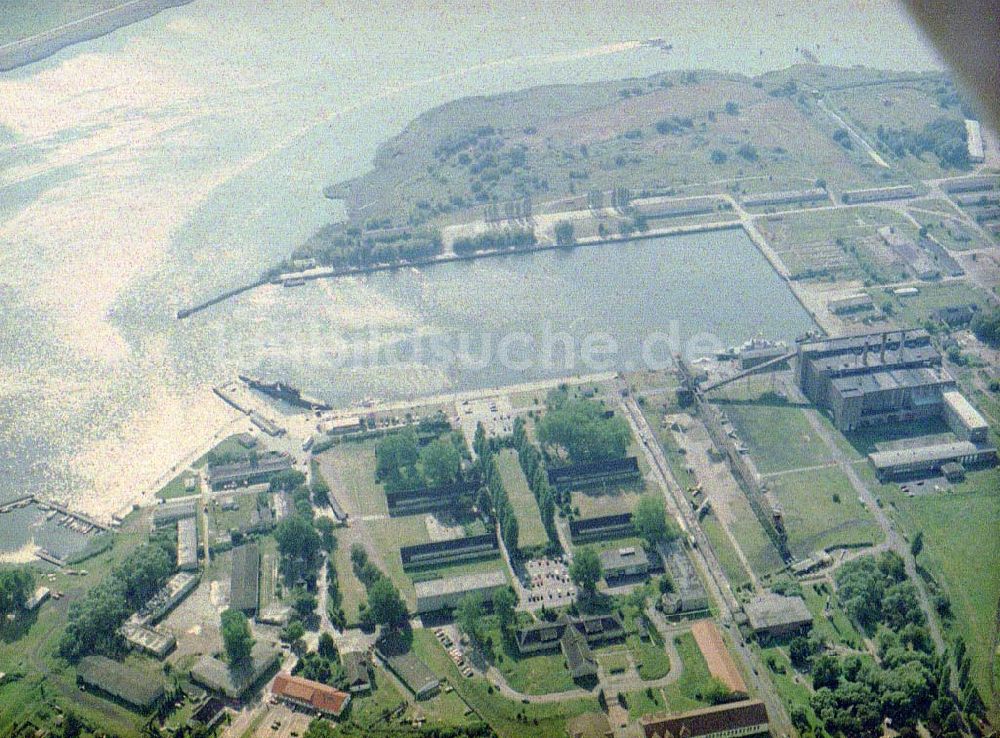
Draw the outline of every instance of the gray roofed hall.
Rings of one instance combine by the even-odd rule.
[[[134,708],[143,712],[149,711],[165,697],[165,691],[162,681],[148,673],[102,656],[87,656],[82,659],[77,667],[78,680],[89,686],[95,687],[106,694],[125,703]]]
[[[743,605],[752,629],[756,632],[778,634],[806,626],[812,623],[812,616],[802,597],[785,596],[773,593],[767,593],[758,596]]]
[[[240,698],[248,689],[259,681],[278,664],[280,652],[268,643],[256,642],[253,647],[249,663],[232,668],[225,662],[209,655],[203,655],[191,670],[192,679],[206,687],[234,699]]]
[[[258,549],[255,544],[248,544],[233,550],[232,555],[231,585],[230,594],[230,607],[246,613],[256,612],[258,606],[259,580],[259,566],[260,558]]]

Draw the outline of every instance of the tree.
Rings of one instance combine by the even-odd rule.
[[[34,583],[34,577],[28,568],[0,569],[0,618],[17,612],[22,609],[30,596]]]
[[[281,640],[291,644],[297,644],[305,636],[305,628],[301,621],[297,619],[293,619],[288,624],[284,626],[280,634]]]
[[[320,636],[318,644],[318,653],[324,658],[330,660],[337,660],[339,657],[339,653],[332,636],[327,632],[323,632]]]
[[[789,641],[789,654],[791,662],[798,670],[804,670],[808,667],[809,662],[816,650],[816,643],[810,639],[802,636],[798,636]]]
[[[824,654],[819,656],[814,660],[812,671],[814,689],[819,689],[823,687],[827,687],[833,689],[837,687],[840,677],[840,668],[837,658],[831,654]]]
[[[602,575],[600,559],[595,549],[589,546],[583,546],[576,554],[570,567],[570,575],[575,584],[589,594],[593,594]]]
[[[313,499],[318,506],[330,506],[330,488],[327,482],[317,474],[314,478],[311,487],[311,491]]]
[[[632,438],[626,421],[617,415],[608,415],[601,404],[592,400],[570,399],[561,392],[554,392],[548,399],[549,408],[537,426],[538,440],[543,444],[560,447],[564,450],[572,463],[594,462],[623,457]]]
[[[511,510],[501,522],[501,534],[509,552],[513,555],[518,550],[519,534],[519,525],[515,516]],[[509,511],[509,500],[505,509]]]
[[[567,220],[561,220],[555,224],[554,231],[557,245],[561,247],[568,247],[574,245],[575,241],[574,230],[574,226],[572,222]]]
[[[455,618],[461,630],[474,642],[478,644],[483,642],[484,626],[483,621],[485,614],[481,595],[473,593],[465,596],[460,602],[455,611]]]
[[[651,546],[679,537],[679,530],[667,519],[664,501],[660,495],[648,494],[642,497],[636,506],[633,516],[633,521],[638,534]]]
[[[315,613],[318,603],[317,597],[306,590],[301,588],[297,588],[292,591],[290,604],[303,620],[307,620],[312,617]]]
[[[910,550],[913,557],[916,558],[920,554],[923,549],[923,532],[918,530],[911,543]]]
[[[735,116],[739,114],[740,110],[740,106],[736,102],[732,101],[728,101],[725,105],[725,111],[728,115]]]
[[[407,608],[394,584],[388,577],[381,576],[368,588],[368,605],[375,623],[385,626],[394,626],[405,620],[407,616]]]
[[[84,724],[77,714],[71,710],[67,710],[63,717],[62,730],[62,734],[63,738],[78,738],[84,728]]]
[[[973,333],[983,342],[993,347],[1000,347],[1000,306],[982,310],[974,317],[971,326]]]
[[[308,571],[312,571],[315,567],[322,544],[320,537],[312,522],[296,514],[284,518],[277,526],[274,535],[277,542],[279,551],[289,566],[300,560],[304,563]]]
[[[420,453],[420,460],[424,478],[428,486],[441,486],[454,483],[458,478],[461,466],[461,454],[448,437],[442,437],[425,446]]]
[[[390,434],[376,445],[376,476],[390,487],[399,488],[406,485],[412,478],[415,466],[419,458],[419,450],[417,437],[415,432],[411,427],[402,431]]]
[[[714,149],[710,154],[710,159],[711,163],[717,165],[722,165],[729,159],[726,153],[718,149]]]
[[[509,587],[504,587],[496,592],[493,597],[493,608],[495,613],[502,633],[507,637],[512,634],[516,625],[516,613],[517,597],[514,591]]]
[[[238,610],[228,609],[221,614],[221,630],[225,649],[230,665],[245,663],[250,657],[254,642],[246,616]]]
[[[314,522],[314,526],[319,534],[322,548],[329,554],[332,553],[336,545],[336,539],[334,533],[335,526],[332,520],[326,517],[318,517]]]

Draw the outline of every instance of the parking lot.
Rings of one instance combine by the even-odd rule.
[[[528,593],[527,602],[529,609],[535,609],[543,606],[550,607],[570,605],[575,600],[576,588],[569,576],[568,566],[561,557],[530,560],[526,564],[528,579],[526,586]]]

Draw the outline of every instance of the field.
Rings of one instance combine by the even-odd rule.
[[[867,290],[877,305],[889,305],[894,321],[900,326],[905,327],[922,325],[935,310],[948,306],[975,303],[981,306],[989,304],[989,296],[980,289],[964,281],[935,284],[920,284],[918,294],[910,296],[898,296],[884,290],[872,288]]]
[[[543,212],[545,200],[565,198],[578,208],[587,208],[582,193],[622,186],[632,190],[686,194],[719,189],[722,181],[733,194],[807,188],[824,178],[833,191],[905,181],[907,175],[878,169],[857,145],[848,150],[832,139],[840,125],[807,94],[795,94],[795,82],[816,83],[812,71],[795,68],[753,80],[705,72],[689,73],[671,72],[644,79],[531,89],[504,95],[459,100],[425,113],[379,150],[373,170],[357,179],[328,189],[328,195],[346,198],[351,215],[357,219],[446,223],[481,218],[481,204],[539,196],[538,212]],[[822,68],[827,84],[852,77],[853,71]],[[887,83],[881,90],[905,89],[905,83]],[[940,172],[933,161],[922,163],[925,171]]]
[[[718,561],[721,565],[727,579],[733,588],[738,588],[750,581],[749,576],[718,519],[714,514],[710,513],[701,519],[701,528],[708,538]]]
[[[510,686],[517,691],[526,694],[545,694],[572,690],[576,687],[565,664],[565,658],[560,650],[554,652],[534,655],[516,659],[501,653],[496,653],[496,665]],[[494,634],[494,639],[500,636],[498,632]]]
[[[857,496],[843,471],[839,467],[831,466],[789,473],[769,478],[768,482],[782,506],[790,551],[798,557],[804,557],[815,551],[833,546],[881,542],[882,535],[870,512],[858,502]]]
[[[908,499],[895,484],[879,485],[870,470],[865,469],[870,487],[887,500],[911,538],[918,531],[923,531],[924,549],[917,561],[928,568],[950,597],[955,618],[953,629],[964,637],[974,660],[971,673],[985,700],[989,703],[989,663],[996,623],[997,604],[1000,599],[1000,540],[995,533],[1000,527],[1000,469],[971,472],[965,481],[954,486],[952,493],[923,495]]]
[[[861,206],[847,209],[821,210],[776,216],[759,221],[759,226],[794,278],[822,274],[834,275],[839,279],[859,279],[867,277],[877,282],[889,281],[900,278],[906,271],[879,257],[877,228],[886,225],[907,226],[908,222],[898,213],[892,210],[875,206]]]
[[[352,516],[383,516],[388,514],[384,491],[381,485],[375,481],[375,439],[357,442],[346,442],[338,444],[318,456],[317,461],[322,474],[330,486],[332,493]]]
[[[718,400],[716,404],[731,420],[740,438],[749,447],[751,456],[759,472],[765,474],[821,465],[830,461],[832,456],[824,442],[812,429],[802,407],[781,402],[771,403],[759,400],[754,402]]]
[[[525,704],[507,699],[497,694],[492,686],[482,677],[464,678],[430,630],[422,630],[414,632],[414,650],[435,674],[442,676],[454,687],[455,691],[483,720],[487,721],[502,738],[516,738],[524,734],[525,723],[530,724],[530,731],[533,738],[564,738],[566,719],[598,708],[596,699],[590,697],[542,704]]]
[[[519,462],[517,451],[510,449],[504,449],[497,455],[502,484],[508,496],[518,524],[518,544],[521,549],[543,548],[549,541],[541,517],[537,502],[529,487]]]

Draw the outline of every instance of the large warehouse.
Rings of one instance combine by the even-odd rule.
[[[922,329],[867,334],[800,343],[798,350],[797,380],[804,393],[813,403],[831,410],[835,426],[842,431],[851,431],[864,426],[896,422],[907,422],[923,418],[939,416],[943,413],[943,393],[955,389],[955,381],[942,367],[941,355],[931,343],[929,334]]]
[[[414,583],[416,595],[416,610],[420,614],[455,608],[463,598],[471,594],[480,594],[485,602],[490,602],[495,591],[508,585],[505,573],[500,570],[462,575],[448,578],[423,581]]]

